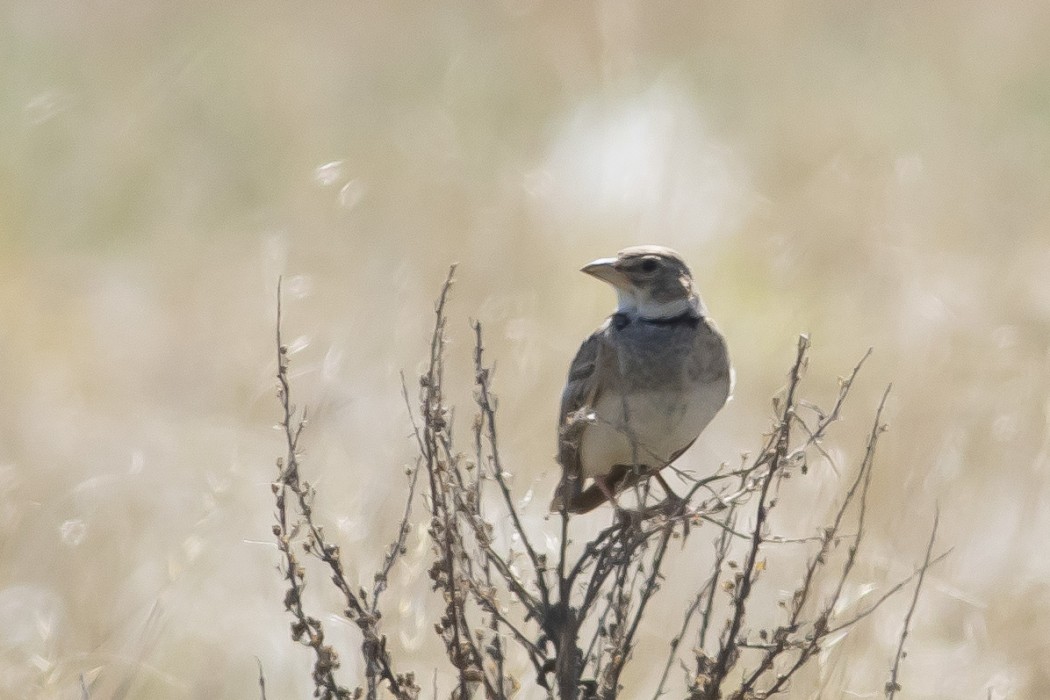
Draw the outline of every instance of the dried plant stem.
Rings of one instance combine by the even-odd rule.
[[[913,596],[903,623],[898,645],[888,681],[885,689],[888,700],[893,700],[901,687],[898,678],[901,664],[905,655],[904,647],[909,631],[911,620],[917,605],[925,575],[931,564],[931,557],[939,524],[939,511],[935,511],[934,521],[924,557],[923,565],[920,569]]]
[[[278,396],[282,411],[281,428],[285,438],[286,456],[278,461],[278,478],[273,485],[276,507],[276,523],[273,529],[282,558],[281,570],[288,587],[285,597],[285,607],[293,614],[292,637],[313,649],[315,694],[323,699],[352,697],[351,691],[337,684],[334,673],[340,665],[337,653],[325,640],[323,627],[319,619],[307,614],[303,598],[306,581],[306,569],[299,561],[292,548],[301,530],[306,530],[305,550],[328,566],[333,584],[341,591],[346,603],[345,615],[357,624],[363,635],[362,652],[365,659],[371,698],[375,695],[376,677],[388,683],[388,689],[400,700],[414,700],[419,694],[411,674],[399,675],[394,672],[385,639],[378,631],[378,614],[364,605],[364,590],[359,597],[352,589],[345,575],[338,546],[329,543],[322,528],[316,524],[313,514],[314,491],[308,483],[300,479],[299,443],[307,422],[305,411],[299,413],[292,402],[288,373],[288,349],[281,337],[282,305],[280,282],[278,288],[276,333]],[[293,496],[297,513],[293,515],[288,506],[288,493]],[[397,555],[392,552],[388,560]]]

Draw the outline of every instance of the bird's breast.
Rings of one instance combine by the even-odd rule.
[[[607,363],[596,369],[596,400],[589,410],[589,420],[580,437],[580,462],[583,475],[587,478],[607,474],[615,465],[637,465],[655,469],[664,467],[696,438],[725,403],[730,392],[730,369],[724,342],[719,333],[701,319],[695,324],[659,324],[631,323],[611,328],[607,345],[615,351]]]
[[[624,392],[614,391],[603,393],[594,406],[589,423],[583,432],[581,443],[581,464],[585,476],[591,477],[607,473],[614,465],[644,465],[651,468],[661,468],[697,437],[724,404],[728,393],[728,380],[723,385],[717,384],[691,383],[681,390],[657,389]]]

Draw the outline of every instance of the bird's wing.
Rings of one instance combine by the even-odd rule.
[[[557,458],[563,469],[563,478],[552,504],[552,510],[558,510],[561,503],[568,503],[582,488],[582,467],[580,463],[580,445],[583,431],[588,424],[587,414],[597,401],[601,388],[598,378],[603,374],[600,370],[610,359],[607,335],[608,322],[590,336],[581,346],[571,364],[561,403],[558,420],[558,443]]]

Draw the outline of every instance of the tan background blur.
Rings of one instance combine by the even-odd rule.
[[[306,466],[321,491],[319,511],[346,550],[358,552],[356,575],[366,583],[394,524],[413,450],[397,372],[416,373],[424,356],[433,298],[450,261],[461,263],[451,314],[450,370],[462,428],[470,424],[469,317],[484,322],[501,405],[504,456],[538,533],[553,482],[553,414],[570,355],[613,305],[611,292],[575,271],[588,261],[641,241],[673,245],[691,262],[709,308],[730,340],[738,375],[737,396],[683,463],[699,471],[757,447],[800,331],[813,334],[809,395],[822,401],[869,345],[876,349],[831,446],[847,473],[885,383],[895,386],[876,477],[871,533],[852,599],[883,590],[919,561],[935,503],[942,509],[941,542],[956,551],[930,578],[916,614],[902,678],[905,698],[1042,698],[1050,695],[1050,488],[1050,371],[1050,9],[1042,2],[980,3],[476,3],[74,3],[6,2],[0,13],[0,697],[78,698],[81,673],[97,697],[254,698],[258,657],[272,698],[307,696],[309,655],[289,640],[271,537],[273,459],[280,453],[272,378],[275,285],[286,275],[286,325],[299,401],[313,407]],[[793,688],[791,697],[879,696],[907,602],[900,598],[842,642]],[[425,551],[416,532],[385,622],[407,663],[429,683],[433,632],[424,612]],[[843,479],[818,464],[780,525],[810,535],[841,492]],[[674,605],[655,615],[639,654],[663,655]],[[328,629],[351,652],[356,637],[329,599]],[[653,671],[636,663],[628,680],[644,688]],[[350,652],[343,682],[358,679]],[[678,556],[676,573],[698,565]]]

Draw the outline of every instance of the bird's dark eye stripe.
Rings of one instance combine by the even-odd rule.
[[[640,266],[643,272],[651,272],[655,270],[658,265],[657,261],[651,258],[643,260]]]

